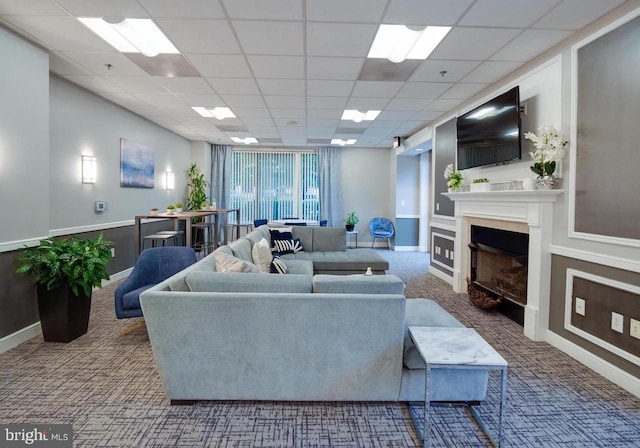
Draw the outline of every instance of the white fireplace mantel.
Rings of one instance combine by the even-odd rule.
[[[454,267],[453,286],[456,293],[467,292],[466,278],[470,273],[470,252],[468,248],[471,223],[480,223],[488,227],[510,229],[514,226],[529,234],[527,301],[524,312],[524,334],[534,340],[545,340],[549,319],[549,304],[551,269],[551,257],[550,250],[553,228],[553,211],[554,203],[563,190],[508,190],[504,191],[442,193],[455,202],[456,236],[454,248]]]

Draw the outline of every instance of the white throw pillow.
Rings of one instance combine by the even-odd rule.
[[[216,264],[216,268],[218,272],[229,272],[252,273],[259,273],[260,269],[252,263],[230,255],[222,253],[214,253],[214,256]]]
[[[272,256],[270,245],[266,238],[262,238],[259,242],[255,243],[252,249],[252,260],[255,265],[258,266],[261,272],[268,273],[270,272],[270,267]]]

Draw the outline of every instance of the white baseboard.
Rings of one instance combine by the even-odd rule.
[[[441,271],[437,269],[430,266],[429,265],[428,272],[431,274],[443,280],[453,286],[453,281],[454,281],[453,277],[452,277]]]
[[[5,352],[9,350],[34,337],[41,335],[42,333],[40,322],[36,322],[14,333],[4,337],[0,339],[0,354]]]
[[[602,359],[585,349],[549,330],[546,333],[546,341],[553,346],[557,348],[596,372],[615,384],[636,396],[640,398],[640,379]]]
[[[405,251],[418,252],[419,248],[418,246],[395,246],[393,247],[394,251]]]

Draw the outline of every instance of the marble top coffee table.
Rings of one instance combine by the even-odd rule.
[[[501,386],[499,427],[497,443],[491,436],[487,427],[473,406],[469,406],[472,416],[495,445],[501,447],[503,440],[503,428],[506,399],[507,370],[508,362],[490,346],[474,329],[468,328],[434,327],[425,327],[409,326],[409,333],[419,353],[426,365],[425,380],[425,408],[423,424],[419,426],[412,412],[412,418],[417,431],[422,440],[425,447],[429,447],[429,410],[431,405],[430,400],[429,382],[432,369],[442,368],[453,369],[474,369],[497,370],[501,371]]]

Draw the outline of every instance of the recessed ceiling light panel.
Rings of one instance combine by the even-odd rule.
[[[356,110],[345,110],[342,115],[341,120],[351,120],[357,123],[364,121],[374,121],[380,113],[380,110],[371,110],[363,112]]]
[[[343,146],[348,145],[352,145],[356,143],[358,141],[355,139],[349,139],[345,140],[339,139],[332,139],[331,142],[331,144]]]
[[[227,107],[216,107],[212,109],[208,109],[204,107],[192,107],[192,109],[202,116],[206,118],[215,118],[219,120],[222,120],[226,118],[234,118],[237,116]]]
[[[254,143],[259,143],[257,139],[253,137],[247,137],[243,138],[235,137],[231,137],[231,140],[236,143],[242,143],[246,145]]]
[[[436,26],[428,26],[423,29],[412,29],[402,25],[390,25],[382,24],[379,28],[367,58],[384,58],[395,63],[399,63],[407,59],[426,59],[442,40],[446,35],[450,31],[451,27]]]

